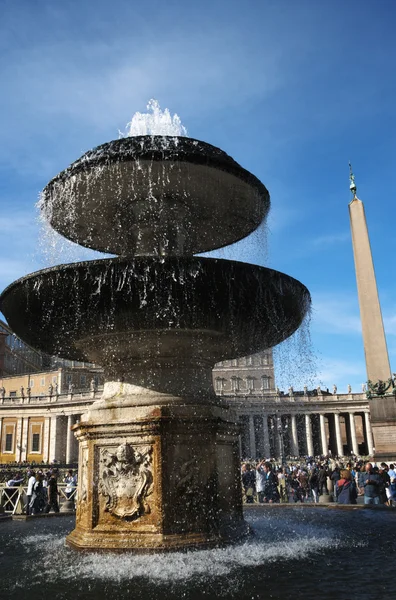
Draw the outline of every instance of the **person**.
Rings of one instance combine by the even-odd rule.
[[[362,480],[364,491],[364,505],[378,505],[381,503],[380,494],[382,480],[379,474],[374,472],[372,463],[368,462],[365,467],[365,472],[362,478]]]
[[[382,480],[382,484],[380,488],[380,493],[381,503],[385,504],[389,506],[391,505],[390,477],[388,471],[388,467],[386,463],[382,462],[379,469],[379,474]]]
[[[64,483],[66,483],[65,494],[66,494],[66,498],[69,499],[72,497],[76,487],[76,478],[73,474],[73,470],[69,470],[67,475],[64,478]]]
[[[23,484],[24,479],[21,473],[16,473],[11,479],[6,482],[6,488],[4,491],[4,509],[7,511],[14,512],[19,496],[19,491],[12,489],[6,489],[9,488],[14,488],[19,486]]]
[[[336,495],[337,502],[340,504],[357,504],[357,491],[354,479],[350,470],[348,469],[344,469],[340,471],[340,479],[336,483],[335,491]]]
[[[47,495],[48,500],[44,512],[49,513],[52,507],[55,513],[59,513],[59,508],[58,497],[60,494],[57,484],[57,477],[58,473],[56,469],[54,469],[48,481],[47,487],[48,497]]]
[[[320,465],[318,473],[318,487],[319,495],[322,495],[323,493],[328,494],[327,480],[328,472],[325,466],[326,465]]]
[[[290,482],[290,487],[292,491],[292,499],[296,504],[299,500],[302,504],[304,500],[304,496],[303,491],[301,487],[300,482],[297,476],[297,472],[293,471],[291,475]]]
[[[256,491],[257,495],[257,499],[259,503],[264,503],[264,495],[266,478],[266,474],[264,470],[263,465],[265,464],[265,460],[263,460],[256,466],[255,483]]]
[[[319,498],[319,483],[318,470],[314,467],[312,470],[308,480],[310,489],[311,489],[312,494],[314,503],[317,503]]]
[[[24,479],[23,475],[20,473],[16,473],[15,476],[6,482],[6,486],[9,487],[17,487],[23,484]]]
[[[333,486],[333,489],[336,490],[336,485],[338,481],[340,478],[340,469],[338,465],[339,464],[336,464],[333,471],[330,476]]]
[[[272,466],[270,462],[265,462],[263,467],[265,474],[264,500],[264,502],[268,503],[272,503],[279,502],[279,494],[277,486],[278,481],[272,470]]]
[[[308,481],[308,474],[306,470],[301,469],[298,474],[298,478],[303,496],[305,500],[308,500],[308,492],[309,488]]]
[[[278,489],[281,503],[287,503],[288,501],[287,477],[287,469],[285,468],[281,469],[281,467],[278,472]]]
[[[30,515],[30,505],[33,493],[34,483],[35,485],[36,479],[35,472],[32,470],[28,470],[27,473],[28,482],[27,485],[27,492],[26,515]]]
[[[248,462],[242,466],[242,484],[246,499],[246,503],[253,503],[254,498],[255,482],[255,474],[251,467],[251,466]]]
[[[394,466],[394,464],[390,464],[389,468],[388,473],[390,479],[389,488],[390,494],[389,505],[391,506],[395,504],[396,504],[396,472]]]
[[[43,482],[44,477],[43,473],[39,471],[36,475],[34,484],[32,490],[32,496],[29,505],[29,512],[33,515],[38,514],[43,511],[46,504],[46,497],[44,489]]]

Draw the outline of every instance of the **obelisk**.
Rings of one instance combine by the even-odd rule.
[[[363,203],[356,195],[357,190],[353,173],[350,165],[350,187],[353,197],[349,205],[350,220],[355,268],[366,365],[367,378],[373,385],[380,381],[387,382],[391,379],[391,372],[383,322],[367,225]],[[394,395],[376,396],[369,400],[371,420],[375,444],[375,456],[393,455],[396,451],[396,401]]]
[[[353,249],[363,338],[367,373],[367,378],[375,383],[379,380],[386,381],[391,377],[391,372],[380,304],[365,214],[363,202],[356,195],[357,190],[353,174],[351,170],[350,179],[350,189],[353,194],[353,198],[349,204],[349,210]]]

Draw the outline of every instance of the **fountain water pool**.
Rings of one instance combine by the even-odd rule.
[[[68,600],[75,598],[102,600],[115,593],[119,598],[154,600],[158,598],[196,600],[203,598],[219,598],[245,600],[270,598],[281,600],[298,599],[349,600],[354,597],[363,600],[379,600],[393,597],[394,583],[394,569],[392,557],[396,549],[394,534],[394,515],[390,511],[361,510],[349,511],[307,508],[266,508],[256,507],[246,510],[246,517],[256,534],[246,542],[225,548],[171,553],[148,558],[140,555],[76,554],[64,545],[65,534],[73,528],[73,519],[69,517],[0,523],[1,557],[1,596],[10,600],[16,600],[25,597],[34,600],[53,594],[58,598]]]

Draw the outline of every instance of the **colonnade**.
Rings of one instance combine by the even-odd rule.
[[[26,415],[18,417],[0,417],[0,454],[4,462],[43,462],[48,464],[54,461],[70,464],[78,462],[78,443],[72,430],[73,425],[79,421],[81,414],[62,414],[43,416]]]
[[[349,412],[293,413],[240,414],[241,433],[240,444],[240,450],[242,458],[254,458],[290,456],[314,456],[330,454],[334,456],[359,455],[374,455],[374,447],[369,412],[365,411]]]

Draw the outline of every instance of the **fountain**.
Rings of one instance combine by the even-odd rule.
[[[88,152],[52,180],[43,191],[41,209],[52,227],[71,241],[117,257],[57,266],[28,275],[10,285],[1,295],[1,309],[15,333],[35,348],[73,360],[84,360],[102,365],[105,372],[104,392],[73,429],[80,443],[78,503],[75,529],[67,537],[68,544],[76,549],[154,551],[217,546],[245,537],[248,531],[242,512],[238,436],[234,413],[213,393],[211,370],[217,361],[251,354],[280,343],[298,328],[311,302],[308,290],[295,279],[268,268],[232,261],[193,256],[236,242],[255,230],[269,213],[269,194],[261,182],[218,148],[198,140],[174,135],[140,135],[111,141]]]

